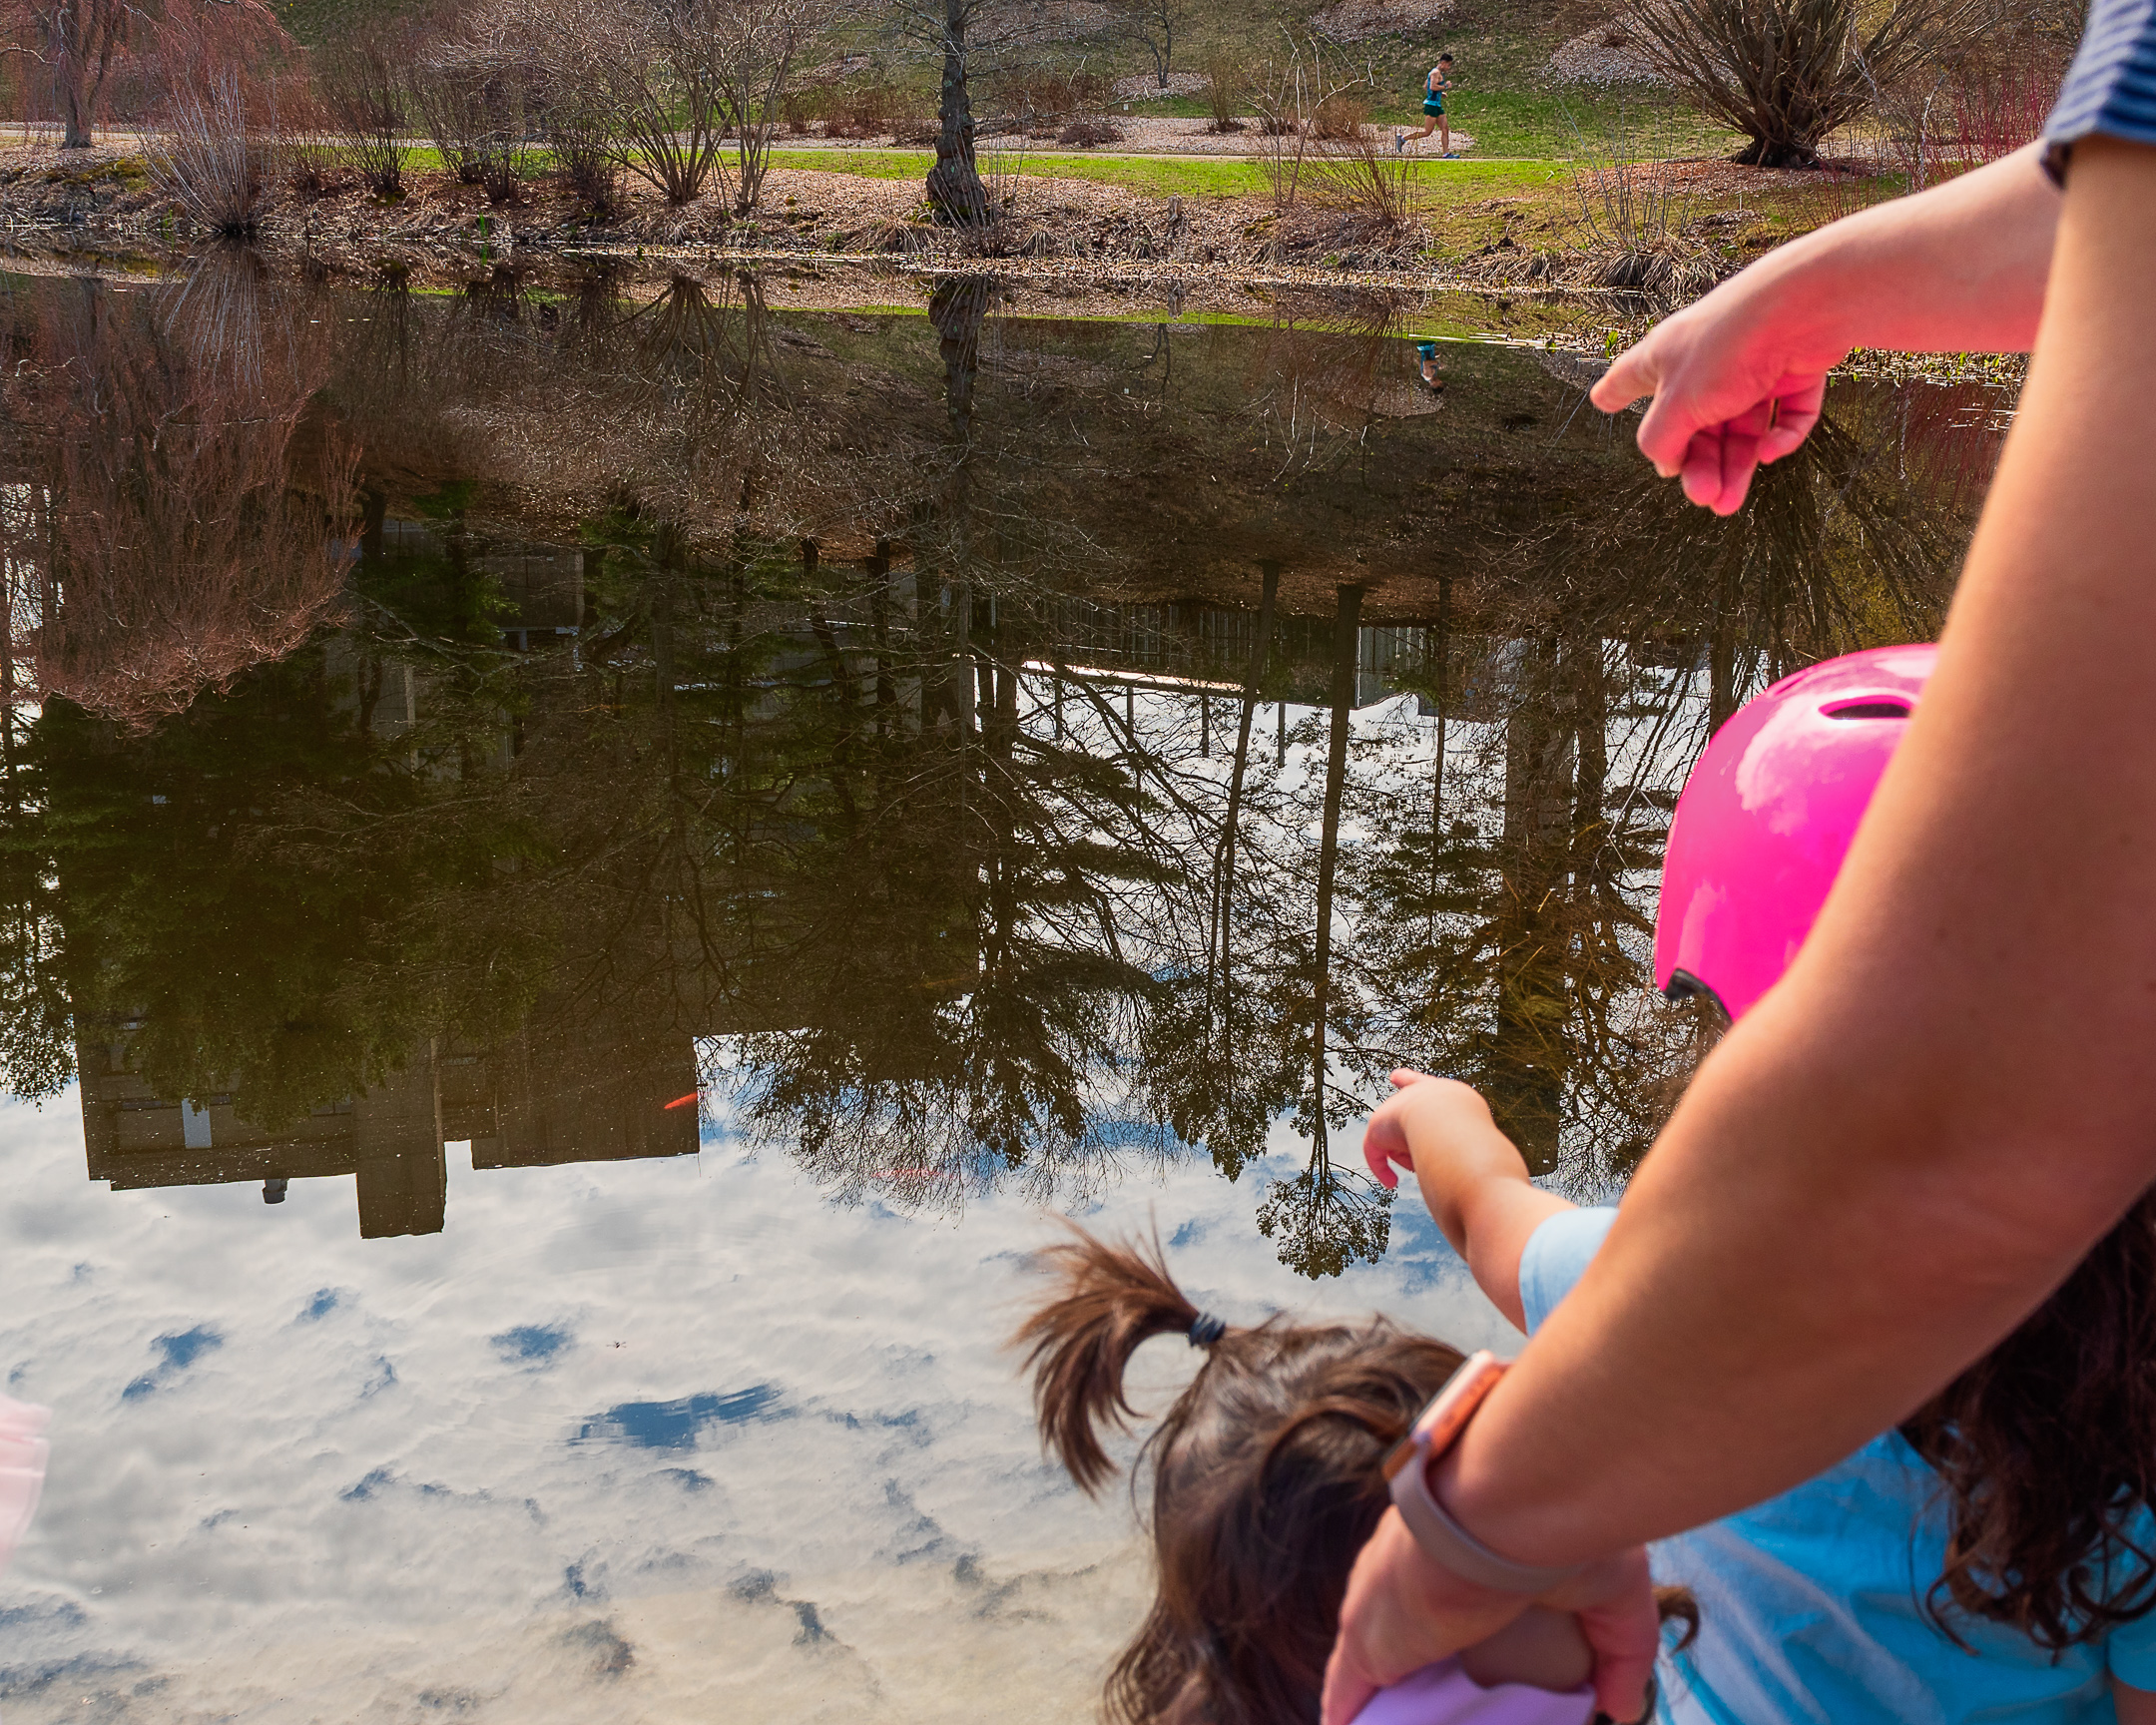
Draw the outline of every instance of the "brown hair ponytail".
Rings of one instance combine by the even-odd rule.
[[[1114,1247],[1074,1228],[1072,1240],[1047,1248],[1041,1256],[1060,1282],[1060,1291],[1021,1326],[1014,1343],[1029,1349],[1025,1367],[1033,1376],[1036,1415],[1042,1438],[1082,1488],[1095,1493],[1115,1470],[1101,1442],[1100,1432],[1107,1425],[1126,1431],[1135,1412],[1124,1397],[1123,1378],[1133,1352],[1156,1334],[1189,1334],[1202,1315],[1169,1277],[1157,1238],[1148,1253],[1134,1246]]]
[[[1380,1461],[1414,1416],[1461,1362],[1457,1351],[1382,1322],[1304,1327],[1276,1317],[1259,1326],[1212,1337],[1206,1364],[1147,1440],[1159,1591],[1143,1625],[1108,1676],[1105,1713],[1122,1725],[1280,1725],[1317,1719],[1320,1690],[1348,1570],[1389,1501]],[[1095,1491],[1116,1470],[1100,1441],[1104,1427],[1126,1428],[1135,1415],[1123,1393],[1131,1354],[1150,1336],[1190,1334],[1201,1314],[1168,1275],[1159,1246],[1112,1245],[1077,1230],[1043,1255],[1056,1284],[1014,1339],[1026,1352],[1042,1438],[1084,1488]]]
[[[1390,1502],[1381,1461],[1462,1359],[1458,1351],[1375,1318],[1355,1324],[1298,1325],[1279,1315],[1239,1331],[1210,1324],[1194,1334],[1209,1349],[1205,1365],[1148,1438],[1158,1591],[1142,1626],[1108,1675],[1104,1712],[1113,1725],[1317,1725],[1323,1678],[1351,1564]],[[1190,1335],[1201,1314],[1170,1278],[1159,1246],[1109,1245],[1073,1227],[1070,1239],[1042,1254],[1056,1284],[1013,1340],[1026,1350],[1042,1439],[1089,1492],[1116,1470],[1099,1439],[1105,1425],[1127,1428],[1134,1414],[1123,1393],[1129,1358],[1149,1336]],[[1698,1613],[1682,1590],[1663,1590],[1662,1615],[1695,1625]]]

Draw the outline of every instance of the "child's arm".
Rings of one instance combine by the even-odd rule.
[[[2113,1676],[2111,1684],[2119,1725],[2156,1725],[2156,1692],[2132,1687]]]
[[[1434,1220],[1455,1250],[1461,1253],[1480,1288],[1517,1327],[1526,1328],[1518,1286],[1520,1261],[1530,1235],[1551,1214],[1574,1208],[1567,1200],[1532,1186],[1520,1152],[1495,1125],[1481,1096],[1466,1084],[1402,1070],[1392,1074],[1396,1092],[1373,1112],[1364,1135],[1364,1155],[1374,1175],[1388,1188],[1397,1183],[1391,1163],[1411,1168]]]

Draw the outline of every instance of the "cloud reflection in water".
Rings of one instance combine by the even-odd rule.
[[[1090,1713],[1101,1667],[1136,1619],[1145,1585],[1126,1500],[1086,1501],[1041,1460],[1025,1396],[1000,1345],[1025,1294],[1025,1253],[1048,1233],[1041,1211],[1001,1195],[972,1203],[961,1223],[827,1204],[785,1156],[742,1157],[714,1131],[701,1157],[556,1169],[450,1171],[460,1227],[442,1235],[363,1242],[352,1237],[348,1180],[294,1181],[287,1204],[266,1209],[246,1187],[113,1192],[87,1181],[74,1099],[0,1112],[0,1374],[57,1411],[53,1477],[40,1520],[0,1588],[0,1713],[12,1725],[83,1719],[303,1721],[430,1716],[603,1725],[783,1711],[789,1719],[938,1720],[991,1695],[1001,1718],[1063,1722]],[[1107,1190],[1088,1214],[1093,1224],[1178,1237],[1177,1269],[1210,1307],[1249,1321],[1279,1304],[1347,1314],[1380,1306],[1468,1346],[1507,1335],[1431,1231],[1402,1225],[1385,1262],[1315,1288],[1281,1267],[1250,1224],[1254,1191],[1197,1165]],[[1187,1350],[1165,1345],[1142,1356],[1133,1394],[1157,1407],[1192,1370]],[[573,1338],[537,1370],[504,1340],[545,1328]],[[114,1399],[152,1348],[158,1394]],[[535,1325],[533,1307],[575,1315]]]

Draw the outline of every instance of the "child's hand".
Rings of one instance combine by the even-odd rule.
[[[1469,1085],[1402,1069],[1391,1073],[1396,1092],[1372,1113],[1364,1136],[1364,1154],[1374,1176],[1389,1189],[1396,1183],[1395,1166],[1411,1168],[1437,1229],[1465,1259],[1477,1283],[1513,1324],[1526,1327],[1517,1285],[1521,1255],[1534,1229],[1552,1213],[1571,1208],[1567,1200],[1532,1186],[1528,1166],[1513,1142],[1498,1128],[1483,1097]]]
[[[1397,1186],[1395,1167],[1415,1171],[1415,1163],[1407,1125],[1411,1115],[1416,1127],[1414,1136],[1431,1145],[1439,1135],[1453,1138],[1461,1128],[1495,1130],[1487,1105],[1472,1086],[1403,1068],[1389,1074],[1395,1093],[1372,1112],[1365,1129],[1362,1152],[1373,1176],[1388,1190]]]

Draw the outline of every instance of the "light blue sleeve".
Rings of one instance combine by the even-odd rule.
[[[1522,1253],[1519,1275],[1519,1292],[1529,1335],[1535,1332],[1578,1280],[1600,1248],[1618,1213],[1615,1207],[1591,1207],[1555,1213],[1535,1228]]]

